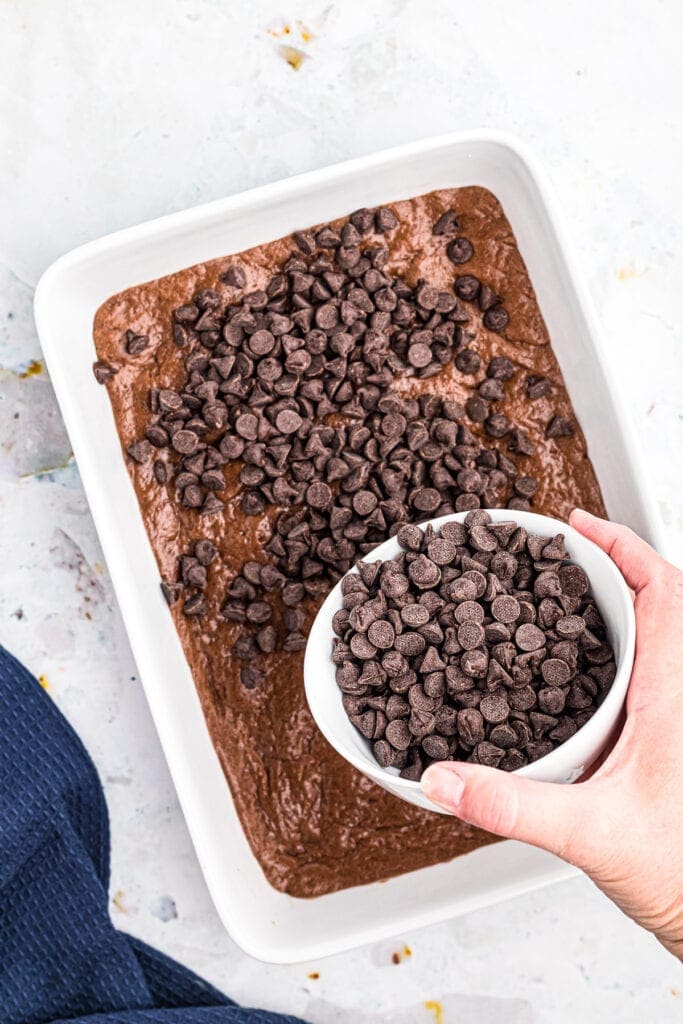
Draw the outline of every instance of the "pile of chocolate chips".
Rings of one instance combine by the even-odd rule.
[[[549,538],[530,534],[513,520],[493,523],[488,513],[480,509],[467,514],[464,523],[446,522],[439,532],[406,524],[396,534],[403,552],[393,560],[357,563],[357,571],[342,580],[343,606],[334,616],[333,662],[349,720],[371,743],[379,765],[398,768],[402,777],[416,781],[433,761],[462,760],[513,771],[545,755],[572,736],[594,713],[612,684],[617,669],[602,617],[590,594],[590,581],[581,567],[569,561],[562,534]]]
[[[538,485],[502,449],[522,458],[533,451],[529,437],[495,409],[516,369],[506,357],[494,357],[485,368],[486,375],[464,406],[435,396],[403,397],[391,388],[396,377],[429,378],[451,363],[465,380],[482,369],[481,359],[471,346],[478,315],[490,331],[503,331],[509,315],[493,290],[471,274],[455,274],[452,290],[441,290],[420,279],[414,288],[386,270],[389,252],[385,239],[399,226],[391,209],[356,210],[339,230],[329,225],[293,236],[297,247],[262,291],[244,292],[225,308],[217,290],[205,289],[174,311],[173,340],[185,354],[186,379],[179,388],[150,390],[150,421],[143,436],[128,448],[129,457],[141,463],[153,460],[153,477],[185,507],[207,516],[222,510],[227,465],[238,463],[243,512],[260,516],[269,505],[281,509],[265,547],[269,562],[248,562],[231,584],[219,614],[245,626],[234,652],[249,662],[276,649],[299,650],[304,647],[302,600],[322,598],[355,561],[406,522],[483,506],[528,509]],[[180,559],[178,580],[165,582],[168,600],[183,598],[183,613],[196,617],[208,614],[199,572],[190,572],[192,551]],[[459,267],[473,256],[473,244],[461,234],[456,212],[448,211],[433,225],[452,263]],[[129,357],[143,355],[150,339],[129,329],[123,343]],[[222,278],[232,289],[245,289],[245,271],[234,262]],[[529,377],[526,384],[530,400],[547,395],[551,387],[545,378]],[[572,424],[556,416],[548,424],[549,437],[572,433]],[[244,685],[257,686],[263,676],[257,663],[242,671]],[[277,590],[286,609],[276,629],[272,596]],[[117,368],[97,362],[94,375],[104,384]],[[484,432],[475,438],[468,425],[477,424]]]

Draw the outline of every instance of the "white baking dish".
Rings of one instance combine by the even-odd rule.
[[[474,132],[423,141],[300,176],[125,230],[85,245],[56,261],[41,278],[34,301],[38,330],[150,706],[205,877],[220,916],[234,939],[251,955],[272,962],[291,962],[318,957],[459,914],[567,877],[574,870],[535,848],[507,841],[413,874],[311,900],[295,899],[277,892],[268,884],[244,837],[223,773],[208,734],[193,681],[169,613],[160,596],[158,571],[123,460],[107,392],[95,382],[91,369],[95,354],[91,328],[95,311],[108,296],[129,286],[286,235],[291,230],[340,216],[358,207],[411,197],[434,189],[476,184],[490,188],[502,202],[526,262],[611,515],[627,523],[655,545],[660,539],[658,522],[630,428],[604,362],[595,315],[569,255],[549,185],[534,159],[517,143],[495,132]]]

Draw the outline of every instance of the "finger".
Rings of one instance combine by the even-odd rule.
[[[585,858],[582,846],[588,807],[593,796],[587,786],[572,786],[538,782],[488,767],[449,762],[431,765],[422,776],[422,788],[428,798],[467,822],[499,835],[533,844],[583,867]]]
[[[626,526],[600,519],[581,509],[574,509],[569,518],[570,525],[587,538],[597,544],[614,561],[630,587],[637,592],[641,590],[657,575],[667,568],[667,563],[658,553]]]

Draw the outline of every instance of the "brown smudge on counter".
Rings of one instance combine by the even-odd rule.
[[[444,1011],[442,1003],[436,1000],[429,1000],[424,1002],[425,1009],[434,1014],[434,1024],[444,1024]]]
[[[448,860],[496,839],[456,819],[435,815],[394,798],[342,760],[327,744],[312,722],[303,691],[303,652],[270,655],[264,686],[247,692],[240,682],[240,663],[230,655],[239,628],[211,614],[201,619],[185,618],[178,603],[170,609],[198,690],[211,737],[230,785],[245,834],[271,885],[292,895],[310,897],[385,878]],[[477,336],[471,344],[485,365],[493,355],[508,356],[518,370],[498,407],[533,439],[535,454],[519,461],[539,482],[532,509],[565,519],[576,505],[603,516],[604,506],[581,431],[555,440],[544,437],[547,423],[555,414],[573,420],[573,411],[521,256],[499,203],[488,190],[472,187],[438,192],[389,205],[400,221],[391,236],[389,270],[414,285],[420,276],[439,287],[451,287],[457,270],[445,255],[444,238],[432,235],[432,226],[445,211],[455,208],[475,251],[466,271],[486,281],[503,299],[511,319],[502,336],[477,325]],[[185,378],[184,357],[172,341],[173,310],[202,288],[216,288],[223,303],[234,302],[238,293],[220,280],[235,256],[210,261],[110,297],[96,314],[94,330],[98,359],[117,362],[118,373],[106,383],[124,450],[143,435],[149,418],[148,393],[151,387],[177,388]],[[214,542],[220,554],[205,594],[208,607],[218,608],[230,582],[248,559],[267,560],[263,546],[278,510],[269,507],[261,518],[246,517],[241,511],[235,466],[228,474],[224,509],[200,521],[195,511],[178,507],[169,488],[157,486],[150,465],[126,460],[163,580],[176,578],[178,555],[201,535]],[[290,236],[240,254],[248,291],[262,288],[295,247]],[[451,365],[429,380],[399,379],[393,387],[407,395],[426,391],[466,401],[483,378],[485,370],[465,379]],[[150,346],[137,357],[121,359],[121,336],[131,326],[150,337]],[[526,375],[546,376],[553,385],[552,394],[529,403],[526,394]],[[308,629],[317,606],[311,599],[303,603]],[[481,424],[472,423],[472,433],[483,437]]]
[[[117,889],[113,895],[111,901],[114,907],[121,913],[127,916],[130,916],[130,911],[126,906],[124,902],[125,894],[123,890]]]
[[[287,45],[280,45],[277,51],[279,54],[293,70],[298,71],[303,62],[307,59],[308,55],[298,48]]]
[[[26,379],[35,376],[41,375],[44,371],[44,364],[39,360],[31,360],[26,369],[19,374],[21,379]]]
[[[405,959],[412,957],[412,951],[409,946],[404,944],[403,948],[401,950],[393,952],[391,958],[393,964],[398,965]]]

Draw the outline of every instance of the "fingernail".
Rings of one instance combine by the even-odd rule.
[[[427,797],[447,809],[456,810],[461,802],[465,788],[465,782],[463,778],[456,770],[439,765],[433,765],[424,774],[421,781],[423,790]]]

